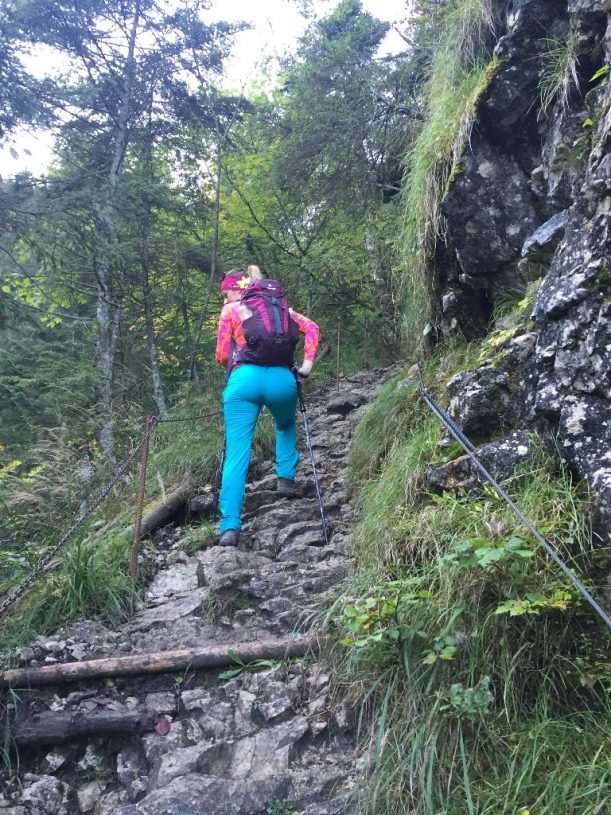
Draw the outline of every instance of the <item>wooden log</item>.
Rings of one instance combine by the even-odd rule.
[[[50,665],[38,668],[23,668],[7,670],[0,677],[0,687],[22,687],[59,684],[101,678],[178,671],[188,669],[212,669],[236,664],[229,652],[234,652],[245,664],[258,659],[279,659],[302,656],[308,652],[319,653],[319,640],[315,637],[302,635],[278,640],[263,640],[256,642],[210,645],[186,649],[99,659]]]
[[[186,507],[187,503],[193,495],[195,488],[192,480],[188,477],[172,492],[168,494],[163,502],[148,512],[142,517],[141,524],[141,537],[151,534],[164,525],[171,522],[174,517]],[[133,535],[133,524],[126,529],[125,534],[129,536]]]
[[[187,477],[177,489],[167,495],[165,500],[157,507],[147,513],[142,517],[141,526],[141,535],[143,536],[150,534],[171,521],[174,516],[186,506],[194,491],[194,485],[191,479]]]
[[[36,714],[15,724],[10,734],[11,738],[18,747],[29,746],[41,746],[64,743],[72,739],[87,736],[126,734],[139,734],[153,730],[159,715],[148,710],[122,711],[99,710],[87,712],[82,711],[72,712],[55,712],[47,711]]]

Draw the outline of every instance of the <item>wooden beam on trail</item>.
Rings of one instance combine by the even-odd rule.
[[[186,478],[177,489],[167,495],[164,501],[159,505],[144,515],[141,522],[141,536],[143,537],[150,534],[171,521],[174,516],[185,506],[192,495],[194,491],[194,485],[192,479]]]
[[[10,731],[10,738],[18,747],[62,744],[72,739],[87,736],[113,735],[120,734],[139,735],[153,730],[159,717],[155,712],[148,710],[120,711],[99,710],[95,711],[59,712],[44,711],[16,723]]]
[[[304,635],[275,640],[263,640],[254,642],[217,644],[186,649],[56,664],[35,668],[23,668],[7,670],[0,675],[0,687],[25,687],[60,684],[109,677],[116,677],[196,669],[213,669],[237,664],[229,652],[237,655],[242,662],[247,663],[260,659],[280,659],[303,656],[307,653],[317,654],[321,648],[318,638]]]

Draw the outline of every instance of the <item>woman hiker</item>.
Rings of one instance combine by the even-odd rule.
[[[307,377],[312,369],[318,345],[319,327],[313,321],[289,308],[281,286],[277,281],[262,279],[258,267],[250,266],[246,269],[234,269],[223,278],[221,289],[225,304],[220,316],[215,358],[230,374],[223,396],[226,454],[222,476],[220,500],[220,545],[237,546],[241,526],[241,513],[255,427],[262,406],[266,406],[274,417],[276,436],[276,460],[277,494],[282,497],[296,497],[295,474],[299,458],[296,446],[296,430],[295,413],[297,398],[297,387],[294,372],[294,352],[300,333],[305,335],[304,362],[296,372],[302,377]]]

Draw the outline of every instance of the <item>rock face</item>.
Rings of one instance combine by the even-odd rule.
[[[187,670],[184,674],[105,682],[75,689],[69,685],[31,695],[35,710],[76,711],[149,709],[164,719],[162,730],[131,737],[85,740],[20,758],[30,771],[0,797],[1,815],[262,815],[293,812],[308,815],[348,815],[353,811],[349,796],[355,781],[353,721],[346,703],[336,705],[329,695],[329,677],[322,664],[305,660],[260,666],[261,671],[236,669],[236,675],[225,680]],[[186,530],[175,529],[156,535],[158,570],[145,592],[143,605],[119,631],[112,632],[98,624],[81,623],[32,644],[21,656],[30,664],[189,647],[208,642],[241,642],[288,635],[305,627],[325,596],[349,571],[344,541],[352,513],[345,482],[345,457],[359,413],[356,408],[371,400],[391,373],[377,370],[345,378],[341,395],[335,390],[308,405],[311,435],[330,528],[330,542],[325,546],[308,463],[304,464],[302,497],[292,500],[276,498],[272,462],[263,478],[247,487],[244,528],[239,549],[212,546],[189,557],[181,548]]]
[[[478,121],[443,204],[448,234],[436,253],[445,266],[440,276],[440,308],[447,333],[457,325],[467,337],[481,331],[495,304],[519,297],[530,280],[541,279],[532,315],[535,324],[522,326],[524,340],[516,333],[491,363],[464,373],[450,383],[451,413],[480,442],[501,431],[537,424],[555,433],[563,456],[577,474],[586,478],[597,496],[603,532],[611,519],[611,466],[609,429],[611,422],[611,160],[611,87],[603,74],[592,82],[593,75],[611,60],[611,4],[606,0],[522,0],[507,5],[505,28],[494,50],[501,62],[479,102]],[[565,41],[570,30],[576,33],[577,61],[568,96],[542,108],[540,85],[550,41]],[[516,341],[525,343],[517,368],[513,360]]]

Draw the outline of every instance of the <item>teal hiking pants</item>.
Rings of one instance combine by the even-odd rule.
[[[294,374],[286,367],[266,367],[255,365],[242,365],[233,370],[223,394],[223,401],[225,424],[226,458],[223,468],[220,501],[221,520],[220,525],[221,533],[229,529],[239,530],[241,526],[241,513],[255,427],[261,408],[266,405],[274,418],[276,434],[276,473],[278,477],[294,479],[299,457],[296,447],[296,432],[295,413],[297,397],[297,388]]]

